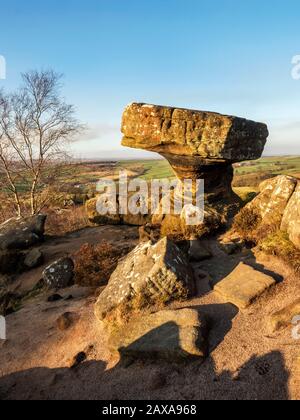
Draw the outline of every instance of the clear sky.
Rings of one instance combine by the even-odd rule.
[[[74,147],[76,154],[82,157],[115,157],[142,156],[137,152],[127,151],[119,146],[121,137],[119,127],[123,108],[130,102],[137,101],[216,111],[266,122],[271,130],[266,154],[300,154],[300,81],[292,79],[292,57],[300,54],[300,0],[150,0],[25,0],[0,1],[0,55],[5,57],[7,64],[7,79],[0,81],[0,86],[11,90],[19,85],[21,72],[31,69],[52,68],[65,74],[65,84],[64,93],[68,101],[76,105],[78,118],[89,125],[90,129]]]

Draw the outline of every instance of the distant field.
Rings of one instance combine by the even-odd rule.
[[[282,174],[291,175],[300,177],[300,157],[294,156],[289,157],[268,157],[262,158],[256,161],[242,163],[243,166],[236,166],[235,170],[235,174],[237,177],[245,175],[258,175],[262,173],[272,176]],[[139,177],[148,180],[155,178],[157,179],[175,177],[171,167],[167,161],[163,160],[143,160],[139,161],[135,161],[125,161],[119,162],[118,167],[129,170],[138,167],[143,168],[143,172]]]

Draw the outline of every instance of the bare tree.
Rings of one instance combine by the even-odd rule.
[[[7,191],[13,196],[17,213],[22,216],[22,209],[20,196],[22,188],[26,185],[29,192],[31,213],[33,215],[40,211],[43,205],[39,200],[39,192],[42,188],[46,178],[53,178],[54,174],[58,175],[55,169],[57,165],[61,163],[65,157],[66,143],[72,139],[82,128],[74,117],[74,107],[65,103],[60,94],[61,84],[61,76],[53,71],[32,71],[22,75],[23,85],[17,92],[8,95],[0,91],[0,176],[5,177]]]

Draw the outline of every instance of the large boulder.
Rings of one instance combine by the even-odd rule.
[[[289,235],[290,240],[296,245],[296,247],[300,248],[300,182],[295,191],[285,209],[282,220],[281,226],[281,230],[286,231]]]
[[[13,218],[0,225],[0,249],[5,250],[26,249],[38,243],[43,240],[45,227],[46,217],[45,215],[37,215],[32,217],[24,218]]]
[[[271,224],[276,223],[280,225],[283,216],[287,206],[297,186],[297,179],[289,176],[282,175],[265,181],[260,184],[260,194],[252,201],[248,204],[247,208],[252,209],[260,215],[263,224]]]
[[[189,264],[186,256],[174,243],[166,238],[153,245],[151,242],[139,244],[130,254],[121,261],[112,275],[107,286],[100,296],[95,306],[95,312],[98,319],[102,321],[110,315],[115,310],[122,305],[128,305],[127,311],[136,302],[145,302],[148,304],[165,303],[175,299],[186,298],[194,293],[195,289],[194,276],[193,271]]]
[[[244,208],[259,216],[257,229],[268,225],[272,230],[277,229],[288,233],[290,241],[297,247],[300,248],[300,183],[298,179],[290,176],[281,175],[265,181],[260,186],[260,194]]]
[[[164,359],[170,362],[175,361],[175,362],[188,359],[203,359],[207,354],[208,345],[207,341],[209,329],[209,320],[194,309],[183,309],[175,311],[167,310],[139,317],[136,317],[120,328],[112,332],[109,338],[109,346],[112,351],[117,350],[123,358],[154,359]]]
[[[0,225],[0,273],[5,274],[11,274],[29,269],[30,267],[27,263],[32,259],[32,251],[30,249],[44,240],[44,235],[46,216],[44,215],[37,215],[32,217],[22,218],[13,218]],[[28,257],[28,252],[31,256]]]

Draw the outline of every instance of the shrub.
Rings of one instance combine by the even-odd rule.
[[[260,215],[253,209],[245,207],[236,215],[233,224],[233,228],[244,240],[256,242],[255,232],[262,220]]]
[[[258,248],[264,253],[278,257],[284,261],[288,265],[294,269],[296,273],[300,274],[300,250],[296,248],[290,240],[288,235],[286,232],[278,231],[271,234],[261,241]]]
[[[119,249],[114,247],[110,244],[104,242],[97,245],[84,244],[74,256],[75,266],[75,283],[82,286],[95,287],[103,286],[107,284],[110,277],[117,265],[120,258],[127,254],[129,250],[128,248]]]

